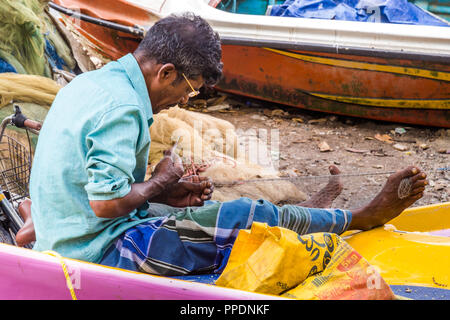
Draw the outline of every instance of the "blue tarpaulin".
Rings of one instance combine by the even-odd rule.
[[[293,17],[341,20],[352,21],[374,22],[408,24],[440,26],[450,26],[447,22],[433,15],[411,3],[406,0],[286,0],[282,5],[273,5],[270,15],[275,16]]]

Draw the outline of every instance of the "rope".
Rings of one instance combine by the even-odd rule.
[[[56,252],[54,251],[49,250],[47,251],[43,251],[42,253],[50,255],[55,257],[58,258],[63,270],[65,278],[66,278],[67,288],[68,286],[72,299],[73,300],[77,300],[70,276],[68,272],[67,267],[62,256]]]

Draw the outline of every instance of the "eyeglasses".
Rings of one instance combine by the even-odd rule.
[[[200,93],[199,91],[195,90],[183,72],[182,75],[188,84],[192,91],[188,95],[189,98],[192,98],[196,96]]]

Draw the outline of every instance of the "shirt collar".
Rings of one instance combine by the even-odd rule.
[[[134,88],[138,94],[143,103],[144,103],[145,111],[149,125],[153,122],[153,115],[151,103],[146,84],[145,80],[139,65],[137,61],[133,55],[130,53],[117,60],[122,65]]]

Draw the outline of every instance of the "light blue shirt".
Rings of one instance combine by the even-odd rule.
[[[131,53],[116,61],[108,64],[99,70],[86,73],[78,76],[58,93],[42,127],[35,152],[30,181],[30,191],[32,203],[32,217],[36,232],[35,250],[54,250],[66,257],[98,263],[109,245],[127,229],[147,220],[145,208],[140,208],[123,217],[111,219],[97,217],[89,205],[89,200],[107,200],[124,197],[130,192],[132,183],[144,182],[147,166],[150,143],[149,127],[153,121],[152,107],[143,75],[137,62]]]

